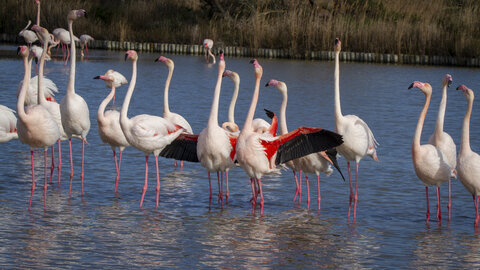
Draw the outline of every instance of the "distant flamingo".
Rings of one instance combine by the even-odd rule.
[[[27,29],[30,25],[31,24],[31,20],[30,19],[24,29],[21,30],[18,35],[24,38],[25,41],[30,48],[32,44],[33,43],[38,40],[37,36],[36,35],[33,31]]]
[[[211,39],[204,39],[203,44],[205,51],[205,59],[208,64],[211,56],[212,60],[212,63],[215,64],[216,62],[215,56],[213,54],[211,50],[213,47],[213,40]]]
[[[428,190],[428,186],[433,185],[437,185],[437,217],[439,221],[441,220],[440,199],[440,185],[455,176],[454,170],[450,168],[447,160],[443,153],[436,147],[434,145],[428,144],[421,145],[420,143],[423,126],[426,115],[430,102],[432,92],[432,88],[430,84],[417,81],[415,81],[409,86],[409,90],[414,87],[420,89],[425,95],[425,101],[424,106],[420,114],[412,144],[412,159],[415,171],[417,175],[424,184],[426,188],[427,211],[426,218],[428,224],[430,213],[429,209]]]
[[[74,137],[82,140],[82,157],[81,182],[82,196],[83,194],[84,164],[84,149],[86,141],[86,137],[90,129],[90,125],[89,110],[86,102],[81,96],[75,93],[75,81],[76,59],[76,52],[75,43],[71,42],[71,57],[70,70],[66,94],[60,103],[61,117],[63,127],[69,139],[70,159],[70,167],[71,171],[70,176],[70,182],[69,195],[71,195],[71,189],[73,177],[73,163],[71,143],[71,138]],[[68,21],[70,37],[73,41],[73,21],[82,17],[86,17],[86,13],[84,9],[74,10],[70,11],[67,17]]]
[[[20,46],[17,51],[23,58],[25,71],[24,80],[25,84],[20,93],[17,103],[17,110],[19,119],[17,123],[17,128],[19,140],[24,144],[28,144],[31,148],[32,180],[32,189],[28,209],[30,210],[33,194],[35,187],[35,180],[33,156],[33,149],[39,147],[44,149],[44,174],[45,178],[44,183],[44,209],[46,209],[46,201],[47,179],[46,170],[47,148],[55,143],[60,136],[57,124],[48,111],[42,105],[31,105],[24,108],[25,97],[31,74],[31,62],[33,61],[28,59],[29,55],[29,49],[25,46]]]
[[[252,193],[252,207],[254,212],[256,201],[255,182],[258,183],[259,192],[261,197],[260,202],[260,209],[262,216],[264,201],[261,180],[262,176],[275,170],[275,165],[281,164],[286,162],[309,154],[326,150],[339,145],[343,142],[340,135],[323,129],[303,127],[297,129],[289,133],[276,137],[268,136],[254,132],[252,123],[259,95],[260,81],[262,76],[263,70],[256,59],[252,60],[255,71],[255,88],[250,107],[243,127],[237,140],[236,148],[237,156],[237,161],[251,179]]]
[[[459,179],[466,189],[472,194],[474,202],[476,214],[474,226],[478,228],[479,220],[478,201],[479,201],[478,197],[480,194],[480,155],[472,151],[470,145],[470,120],[473,106],[474,96],[474,92],[463,84],[456,88],[462,91],[466,98],[468,104],[463,123],[462,132],[460,151],[459,151],[456,169],[458,173]]]
[[[163,118],[183,128],[189,134],[193,134],[193,130],[187,120],[182,116],[176,113],[171,112],[169,108],[169,88],[173,73],[174,69],[174,62],[170,59],[163,56],[158,57],[160,58],[155,59],[155,62],[160,62],[166,65],[169,71],[165,84],[164,93],[164,99]],[[180,167],[183,168],[183,161],[181,161]],[[175,167],[178,165],[175,159]]]
[[[335,70],[334,74],[335,88],[335,131],[343,136],[344,143],[336,149],[347,161],[350,186],[350,196],[348,217],[350,217],[350,213],[352,200],[354,197],[354,221],[356,217],[356,211],[358,196],[358,169],[360,160],[366,155],[371,156],[376,161],[378,161],[376,150],[378,144],[372,132],[368,126],[362,119],[355,115],[342,115],[340,102],[339,71],[339,56],[341,48],[341,43],[338,37],[335,41]],[[353,197],[353,190],[351,176],[350,161],[356,161],[356,181],[355,194]]]
[[[66,64],[70,56],[70,51],[68,45],[72,46],[71,42],[72,38],[76,43],[77,42],[81,40],[77,37],[73,35],[73,38],[70,37],[70,32],[62,28],[56,28],[52,33],[61,46],[62,46],[63,60]],[[75,43],[73,44],[75,47]],[[66,54],[65,52],[66,49]]]
[[[138,115],[132,118],[128,119],[128,110],[131,98],[135,87],[137,72],[137,64],[138,56],[135,51],[131,50],[126,52],[125,59],[132,59],[132,76],[122,107],[120,115],[120,123],[122,130],[130,145],[145,153],[145,180],[140,203],[141,208],[143,205],[143,201],[148,185],[148,158],[149,154],[153,153],[155,157],[157,178],[156,197],[156,206],[158,209],[160,185],[158,167],[158,156],[162,150],[182,133],[184,129],[161,117],[146,114]]]
[[[94,40],[94,38],[87,34],[84,34],[80,36],[81,54],[82,58],[83,56],[87,56],[87,58],[89,53],[88,50],[88,41]],[[84,48],[85,46],[86,54],[87,55],[84,55]]]
[[[15,111],[3,105],[0,105],[0,143],[4,143],[9,141],[13,139],[18,139],[17,128],[16,129],[17,123],[17,119],[15,115]]]
[[[93,79],[101,79],[105,81],[107,87],[111,88],[111,90],[107,97],[102,101],[97,111],[98,131],[103,142],[108,143],[111,147],[113,152],[116,171],[115,186],[115,193],[118,193],[118,187],[120,170],[121,164],[122,152],[129,144],[120,126],[120,113],[116,110],[105,110],[107,105],[113,98],[117,87],[127,83],[126,79],[119,73],[109,69],[104,75],[97,76]],[[116,149],[118,147],[120,152],[118,164],[117,162]]]
[[[456,160],[456,146],[451,136],[447,133],[443,131],[445,111],[446,111],[447,93],[447,87],[451,86],[452,80],[452,75],[446,74],[442,81],[443,86],[442,93],[442,98],[440,104],[434,133],[431,136],[427,142],[437,147],[444,155],[448,164],[450,165],[450,168],[455,169],[457,161]],[[447,208],[448,208],[449,220],[451,216],[451,184],[450,179],[448,180],[449,198]]]

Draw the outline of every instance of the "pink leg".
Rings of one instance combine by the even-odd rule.
[[[299,198],[298,202],[301,203],[302,187],[302,172],[300,169],[299,174]]]
[[[253,178],[250,178],[251,182],[252,196],[251,203],[252,201],[252,214],[254,214],[256,202],[256,198],[255,193],[256,193],[255,188],[256,190]]]
[[[47,148],[45,148],[44,151],[44,212],[46,209],[46,203],[47,185]]]
[[[426,188],[426,203],[427,207],[426,220],[427,225],[429,221],[430,212],[429,209],[429,205],[428,190],[428,186],[424,187]]]
[[[158,158],[158,156],[157,155],[153,155],[155,156],[156,166],[156,175],[157,179],[156,192],[156,208],[158,208],[159,202],[160,183],[159,176]]]
[[[177,160],[174,160],[174,166],[176,169],[177,165]]]
[[[358,170],[359,164],[360,163],[356,162],[356,183],[354,199],[354,216],[353,220],[355,221],[356,217],[356,212],[358,196]]]
[[[309,181],[308,174],[305,173],[306,180],[307,190],[307,209],[309,209],[310,199],[309,185]]]
[[[58,184],[60,187],[61,175],[62,162],[61,157],[61,140],[58,140],[58,167],[57,165],[58,173]]]
[[[296,190],[293,200],[295,203],[298,193],[299,195],[299,185],[298,180],[296,174],[297,173],[293,170],[292,169],[294,176],[294,177],[296,184]]]
[[[212,199],[212,193],[211,180],[211,176],[209,171],[208,173],[209,185],[209,189],[210,193],[209,198],[210,202]]]
[[[86,54],[87,58],[89,53],[88,50],[88,45],[86,44],[85,43]]]
[[[55,161],[54,156],[55,156],[54,145],[52,145],[52,157],[51,161],[50,174],[50,178],[49,182],[51,183],[52,182],[52,178],[55,165]]]
[[[437,217],[438,221],[441,221],[441,212],[440,197],[440,189],[441,188],[437,187]]]
[[[322,208],[320,207],[321,201],[320,184],[319,181],[319,176],[317,173],[317,186],[318,196],[317,200],[318,204],[318,210],[319,210]]]
[[[348,219],[350,218],[351,206],[353,198],[353,190],[351,176],[351,170],[350,163],[351,162],[347,161],[347,165],[349,178],[350,188],[349,207],[348,214]]]
[[[70,176],[70,181],[69,196],[71,196],[71,192],[73,176],[74,172],[73,169],[73,162],[72,153],[71,138],[69,138],[70,157],[70,167],[71,171]]]
[[[114,193],[118,193],[118,182],[119,170],[117,161],[116,152],[117,151],[113,150],[114,161],[116,170],[115,185]]]
[[[447,207],[448,209],[448,215],[449,215],[448,219],[450,222],[451,216],[451,180],[450,178],[448,183],[449,189],[449,198]]]
[[[478,196],[474,195],[473,196],[474,203],[476,214],[476,216],[474,224],[475,227],[478,227],[479,219],[478,200],[479,202]]]
[[[221,172],[219,172],[220,176],[220,195],[221,205],[223,208],[223,173]]]
[[[140,208],[142,208],[143,204],[144,197],[147,189],[148,183],[148,155],[146,155],[145,158],[145,175],[144,186],[142,192],[141,200],[140,204]]]
[[[181,160],[180,163],[180,169],[183,169],[183,160]]]
[[[31,151],[31,163],[32,179],[32,183],[31,194],[29,203],[28,210],[30,210],[34,191],[35,189],[35,179],[34,166],[33,149]]]
[[[65,65],[67,65],[68,60],[70,56],[69,46],[66,46],[67,52],[67,56],[65,60]]]
[[[221,185],[219,172],[217,170],[217,175],[218,191],[218,199],[219,201],[223,199],[223,197],[221,189]]]
[[[264,201],[262,187],[261,183],[261,179],[259,179],[261,178],[257,179],[259,187],[260,195],[260,208],[261,214],[263,217],[263,211]]]
[[[118,170],[116,182],[115,192],[118,193],[118,187],[120,172],[121,167],[122,151],[120,151],[120,153],[118,165]]]
[[[228,205],[229,191],[228,176],[228,168],[225,173],[226,175],[226,202]]]

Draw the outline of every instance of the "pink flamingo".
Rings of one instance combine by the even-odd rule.
[[[473,106],[474,96],[474,92],[463,84],[456,88],[462,91],[466,98],[467,102],[467,108],[463,122],[461,142],[460,150],[458,156],[457,169],[459,179],[464,186],[472,195],[474,202],[476,214],[474,226],[478,228],[479,220],[478,201],[479,201],[478,197],[480,194],[480,155],[471,150],[469,133],[470,127],[470,120]]]
[[[353,196],[353,191],[350,168],[350,161],[356,161],[356,183],[354,199],[354,221],[356,217],[356,211],[358,196],[358,169],[360,160],[367,155],[371,156],[376,161],[378,161],[376,150],[378,144],[372,132],[368,126],[362,119],[355,115],[342,115],[340,102],[339,71],[339,55],[341,48],[341,43],[338,37],[335,41],[335,70],[334,74],[335,88],[335,131],[343,136],[344,143],[336,149],[340,154],[344,156],[347,162],[350,186],[350,196],[348,216],[349,218]]]
[[[71,143],[71,138],[74,137],[82,140],[82,155],[81,184],[82,196],[83,194],[84,164],[84,149],[86,141],[86,137],[90,129],[90,125],[89,110],[86,102],[81,96],[75,93],[75,80],[76,58],[76,52],[75,43],[71,42],[71,57],[70,70],[66,94],[61,101],[60,106],[62,124],[66,134],[67,134],[69,140],[70,158],[70,182],[69,195],[71,195],[71,189],[73,177],[73,163]],[[86,12],[82,9],[78,10],[74,10],[70,11],[67,17],[69,26],[69,31],[71,39],[73,40],[73,21],[82,17],[86,17]]]
[[[86,51],[86,55],[87,57],[89,53],[88,50],[88,41],[94,40],[94,38],[87,34],[82,34],[84,35],[81,35],[79,39],[80,39],[81,51],[81,55],[82,57],[85,56],[84,53],[84,47]]]
[[[119,73],[109,69],[104,75],[97,76],[93,79],[101,79],[105,81],[107,87],[111,88],[111,90],[107,97],[102,101],[98,109],[97,114],[98,130],[101,140],[111,146],[113,153],[116,171],[115,186],[115,193],[118,193],[118,187],[120,170],[121,164],[122,152],[129,144],[120,126],[120,113],[116,110],[105,110],[107,105],[113,98],[117,87],[127,83],[125,78]],[[116,149],[118,147],[120,152],[118,164],[117,162]]]
[[[140,207],[143,207],[143,201],[148,184],[148,158],[149,154],[153,153],[155,157],[157,178],[156,195],[156,206],[158,209],[160,185],[158,167],[158,156],[162,150],[180,135],[184,129],[161,117],[146,114],[138,115],[132,118],[128,118],[128,110],[131,98],[135,87],[137,72],[137,66],[138,55],[134,50],[128,50],[125,57],[132,60],[132,77],[122,107],[120,115],[120,124],[123,132],[127,140],[132,146],[145,153],[145,180],[140,203]]]
[[[451,136],[447,133],[443,131],[445,111],[446,111],[447,93],[447,87],[451,86],[452,80],[452,75],[446,74],[443,79],[442,82],[443,87],[442,92],[442,98],[440,104],[434,133],[431,136],[427,142],[435,146],[445,155],[447,162],[450,166],[450,168],[455,169],[456,167],[456,146]],[[449,178],[448,184],[449,194],[449,198],[447,207],[450,221],[451,216],[451,181]]]
[[[189,134],[193,134],[193,130],[187,120],[182,116],[176,113],[171,112],[169,108],[169,88],[173,73],[174,69],[174,62],[170,59],[163,56],[158,57],[160,58],[155,59],[155,62],[160,62],[166,65],[169,71],[165,84],[164,93],[164,99],[163,118],[183,128]],[[183,168],[183,161],[181,161],[180,167]],[[175,167],[178,165],[175,159]]]
[[[211,39],[204,39],[203,44],[205,51],[205,59],[208,64],[211,56],[212,60],[212,63],[215,64],[216,62],[215,56],[213,54],[211,50],[213,47],[213,40]]]
[[[21,91],[17,101],[17,109],[19,120],[17,123],[17,129],[19,140],[24,144],[28,144],[30,147],[32,169],[32,187],[28,210],[30,210],[32,198],[35,188],[35,180],[33,156],[33,149],[39,147],[44,149],[44,159],[45,163],[44,168],[44,173],[45,177],[44,184],[44,209],[46,209],[47,174],[46,170],[47,148],[55,143],[60,136],[60,133],[57,124],[49,112],[42,105],[31,105],[24,108],[25,97],[31,74],[31,67],[32,59],[28,60],[29,54],[29,49],[25,46],[20,46],[17,51],[23,58],[25,71],[24,80],[25,84]]]
[[[15,111],[3,105],[0,105],[0,143],[4,143],[9,141],[13,139],[18,139],[17,128],[16,129],[17,123],[17,119],[15,115]]]
[[[333,132],[317,128],[300,127],[289,133],[275,137],[267,136],[254,132],[252,123],[255,110],[258,101],[260,81],[263,71],[257,60],[251,60],[255,69],[255,88],[250,107],[243,127],[237,140],[236,149],[238,163],[245,171],[247,175],[251,178],[252,194],[252,207],[254,212],[256,201],[255,181],[258,185],[259,191],[261,197],[260,202],[260,209],[262,216],[264,202],[261,178],[264,174],[270,173],[275,170],[275,166],[311,153],[323,151],[341,144],[342,140],[341,136]]]
[[[429,185],[437,185],[437,217],[439,221],[441,220],[440,199],[440,185],[444,182],[448,181],[451,177],[455,177],[455,173],[453,169],[451,169],[443,153],[435,146],[431,144],[427,144],[421,145],[420,143],[423,126],[426,115],[430,102],[432,92],[432,88],[430,84],[417,81],[415,81],[409,86],[409,90],[414,87],[420,89],[425,95],[425,101],[424,106],[420,114],[412,143],[412,159],[415,171],[417,175],[424,184],[426,188],[427,212],[426,216],[428,224],[430,214],[429,210],[428,189]]]
[[[27,29],[30,25],[31,24],[31,20],[30,19],[24,29],[21,30],[18,35],[24,38],[25,41],[30,48],[32,44],[33,43],[38,40],[37,36],[36,35],[33,31]]]

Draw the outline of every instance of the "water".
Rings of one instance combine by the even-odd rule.
[[[410,147],[417,119],[424,102],[424,96],[419,90],[406,90],[413,80],[429,81],[435,89],[422,138],[424,143],[432,133],[440,99],[441,80],[446,72],[453,76],[454,84],[449,90],[445,127],[459,147],[462,121],[466,107],[465,97],[454,88],[463,83],[475,90],[480,88],[477,69],[450,67],[436,67],[341,63],[341,97],[343,114],[357,114],[368,123],[380,144],[378,151],[380,163],[367,158],[360,163],[359,196],[356,223],[347,220],[349,187],[336,172],[328,178],[321,176],[322,210],[316,211],[316,181],[310,184],[312,201],[307,210],[305,182],[301,205],[292,201],[295,189],[292,173],[288,171],[263,178],[265,199],[264,217],[251,211],[249,179],[239,167],[230,171],[230,204],[222,206],[214,199],[209,208],[207,174],[200,164],[186,163],[183,170],[174,169],[172,160],[160,159],[161,192],[159,209],[155,209],[155,181],[154,164],[150,158],[149,188],[146,194],[143,210],[139,206],[144,174],[144,155],[131,147],[124,151],[118,196],[114,194],[115,169],[110,147],[100,141],[97,130],[96,109],[108,92],[102,81],[91,79],[111,68],[130,78],[132,63],[123,61],[124,52],[93,51],[89,61],[77,61],[76,91],[88,102],[92,124],[86,148],[85,195],[81,197],[79,173],[81,158],[81,145],[79,140],[73,140],[75,173],[72,195],[68,195],[69,168],[67,143],[62,144],[63,166],[61,184],[48,184],[47,211],[43,211],[43,151],[35,151],[37,185],[31,212],[27,210],[31,184],[29,147],[14,140],[0,145],[0,257],[1,268],[93,268],[172,267],[179,268],[284,268],[289,267],[326,268],[424,268],[433,266],[471,268],[480,266],[480,236],[473,227],[474,211],[471,196],[458,181],[452,181],[452,221],[447,221],[447,185],[442,186],[443,221],[438,223],[433,213],[429,224],[425,224],[425,188],[413,171]],[[289,88],[288,125],[291,130],[301,125],[334,129],[333,110],[333,62],[318,62],[259,59],[264,71],[256,117],[265,117],[262,108],[279,111],[282,96],[275,88],[262,86],[270,79],[284,80]],[[167,55],[176,62],[170,93],[170,109],[184,116],[198,134],[206,125],[218,68],[204,63],[203,57]],[[162,115],[163,89],[168,68],[153,61],[159,54],[140,53],[137,86],[131,104],[129,116],[144,113]],[[13,46],[0,46],[0,68],[1,78],[0,104],[15,108],[17,83],[23,78],[23,64],[15,54]],[[227,68],[239,73],[242,78],[235,120],[242,126],[249,105],[253,88],[253,69],[247,58],[227,58]],[[46,75],[56,83],[60,90],[56,100],[60,101],[65,92],[69,68],[60,61],[47,62]],[[229,78],[224,78],[220,103],[220,122],[225,121],[233,85]],[[474,106],[471,127],[471,143],[474,151],[480,151],[479,106]],[[121,104],[127,86],[117,89],[117,103]],[[435,213],[435,192],[431,189],[431,211]],[[346,161],[340,157],[341,168],[346,175]]]

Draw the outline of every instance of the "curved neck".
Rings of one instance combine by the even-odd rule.
[[[23,57],[24,63],[24,68],[25,72],[23,82],[22,88],[18,97],[17,104],[17,113],[20,119],[24,119],[26,116],[24,105],[27,90],[29,86],[31,73],[31,66],[32,60],[30,59],[29,61],[28,57]]]
[[[104,112],[106,107],[108,104],[113,98],[115,94],[115,88],[112,83],[112,87],[110,92],[107,96],[101,103],[99,106],[97,113],[97,121],[103,123],[105,122]]]
[[[254,115],[258,101],[260,84],[260,76],[256,76],[255,85],[255,87],[250,107],[242,130],[253,130],[252,122],[253,122]]]
[[[222,79],[223,71],[220,67],[217,78],[217,81],[212,102],[210,114],[208,122],[208,125],[217,125],[218,127],[218,114],[219,100],[221,88]]]
[[[39,63],[38,81],[37,92],[38,90],[37,99],[37,103],[40,104],[44,104],[48,101],[45,98],[43,86],[43,82],[44,76],[43,77],[44,71],[45,60],[46,56],[48,47],[48,43],[46,40],[43,45],[43,50]]]
[[[73,32],[73,20],[69,20],[68,24],[69,24],[70,44],[70,49],[71,53],[70,60],[70,67],[69,78],[67,88],[67,94],[71,93],[69,94],[75,93],[74,84],[75,86],[75,79],[76,59],[76,50]]]
[[[470,119],[472,111],[473,105],[473,99],[468,99],[468,105],[463,122],[462,133],[461,141],[460,152],[469,151],[471,151],[470,145],[469,134]]]
[[[447,85],[444,85],[443,87],[442,98],[439,107],[438,115],[437,117],[435,129],[435,134],[439,134],[443,133],[444,119],[446,109],[447,95]]]
[[[228,121],[232,123],[235,123],[234,119],[234,115],[235,107],[238,95],[239,89],[239,79],[236,79],[232,82],[234,82],[234,92],[231,100],[229,109],[228,114]]]
[[[335,120],[336,122],[340,120],[343,116],[341,111],[340,96],[339,77],[339,72],[340,74],[339,67],[339,52],[335,52],[335,62],[334,81],[334,90],[335,90],[334,94],[335,104],[334,102],[335,112]]]
[[[164,108],[163,112],[165,116],[165,114],[170,112],[169,107],[169,103],[168,99],[169,95],[169,87],[173,72],[174,68],[174,66],[172,65],[168,65],[169,72],[165,83],[164,96]]]
[[[412,144],[412,149],[420,147],[420,143],[421,135],[426,115],[430,102],[431,97],[431,93],[427,94],[425,94],[425,101],[424,106],[420,114],[417,124],[415,133]]]
[[[137,70],[137,61],[136,59],[132,61],[132,75],[129,86],[122,105],[120,117],[120,122],[123,126],[127,123],[128,119],[128,111],[129,105],[135,86],[136,82]]]
[[[285,87],[281,86],[284,89],[281,91],[283,96],[281,107],[280,110],[280,131],[282,135],[288,133],[287,123],[286,120],[286,110],[288,98],[287,89],[285,85]]]
[[[40,25],[40,2],[38,2],[37,7],[37,19],[36,23],[39,27]]]

